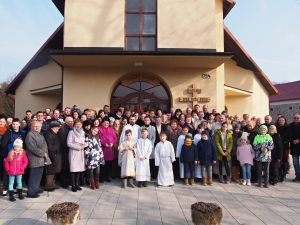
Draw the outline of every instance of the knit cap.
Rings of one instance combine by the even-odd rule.
[[[205,136],[209,137],[209,132],[207,130],[203,130],[201,133],[201,135],[207,135]]]
[[[243,132],[241,138],[242,139],[248,140],[248,133],[247,132]]]
[[[234,126],[234,130],[238,128],[239,129],[241,129],[241,125],[238,123]]]
[[[18,139],[15,140],[13,144],[13,146],[20,146],[22,149],[23,145],[23,141],[22,140],[18,138]]]
[[[191,133],[188,133],[185,137],[185,145],[187,146],[191,146],[193,143],[193,137]]]
[[[268,129],[266,125],[261,125],[259,128],[259,130],[264,129],[268,132]]]

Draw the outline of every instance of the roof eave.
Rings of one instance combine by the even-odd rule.
[[[246,60],[240,59],[237,53],[237,52],[232,49],[230,49],[231,52],[235,52],[237,60],[238,65],[241,64],[243,68],[245,68],[253,71],[253,72],[261,82],[264,86],[268,92],[270,96],[279,94],[279,92],[266,75],[255,62],[249,54],[243,47],[230,31],[224,24],[224,32],[225,36],[226,34],[231,38],[233,43],[234,43],[235,47],[239,49],[245,57]],[[225,37],[224,40],[225,42]]]

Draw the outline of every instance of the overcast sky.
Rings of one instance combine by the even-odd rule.
[[[237,3],[225,20],[226,25],[252,57],[269,78],[270,80],[275,82],[300,80],[300,5],[300,0],[286,0],[282,1],[266,0],[236,0]],[[63,22],[63,18],[52,2],[51,0],[0,0],[0,81],[3,81],[17,74],[26,64],[59,25]]]

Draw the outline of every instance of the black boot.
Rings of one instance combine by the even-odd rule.
[[[139,181],[138,183],[138,187],[141,188],[143,183],[144,182]]]
[[[268,179],[269,177],[267,173],[268,172],[265,172],[265,176],[264,179],[265,183],[264,187],[266,188],[270,188],[269,187]]]
[[[72,190],[73,192],[77,192],[77,190],[75,182],[75,173],[73,172],[69,173],[71,174],[71,180]]]
[[[20,200],[24,199],[24,197],[22,193],[22,189],[17,189],[18,193],[18,197]]]
[[[147,181],[144,181],[143,184],[144,187],[147,187],[148,185]]]
[[[13,201],[17,201],[16,200],[14,196],[14,192],[13,191],[9,191],[9,200],[13,202]]]
[[[262,187],[262,180],[258,180],[258,187]]]
[[[80,191],[81,190],[83,189],[79,186],[79,183],[80,173],[74,173],[76,174],[75,177],[76,178],[75,181],[76,189]]]

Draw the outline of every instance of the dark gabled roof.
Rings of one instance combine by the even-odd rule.
[[[50,57],[42,53],[47,49],[63,49],[63,22],[48,39],[36,53],[31,59],[24,67],[14,79],[7,87],[5,90],[6,93],[9,94],[15,95],[15,91],[20,84],[24,79],[29,72],[30,70],[46,65]]]
[[[237,3],[233,0],[223,0],[223,18],[225,18],[234,6]],[[64,10],[65,4],[65,0],[52,0],[52,1],[57,8],[64,17]]]
[[[229,13],[234,6],[235,6],[236,2],[233,0],[223,0],[223,18],[225,18]]]
[[[271,96],[269,99],[270,102],[285,101],[291,100],[300,99],[300,81],[296,81],[294,82],[279,84],[275,85],[279,92],[279,94],[275,96]]]
[[[278,90],[276,88],[264,73],[255,62],[248,53],[242,46],[234,36],[224,24],[224,47],[226,52],[233,52],[236,54],[235,55],[232,59],[236,61],[238,66],[253,71],[253,72],[268,92],[270,96],[272,95],[276,95],[278,94]]]

